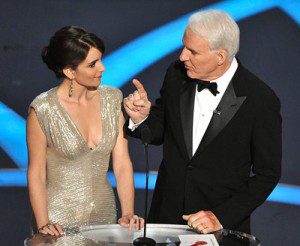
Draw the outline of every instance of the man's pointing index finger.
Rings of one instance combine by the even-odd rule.
[[[132,81],[135,86],[140,94],[142,93],[146,93],[146,92],[143,86],[137,79],[133,79]]]

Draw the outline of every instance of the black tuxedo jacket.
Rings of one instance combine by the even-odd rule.
[[[224,228],[250,232],[250,215],[255,208],[263,203],[279,181],[281,170],[281,128],[280,101],[271,89],[263,82],[243,67],[240,62],[237,70],[214,113],[206,132],[194,156],[192,154],[193,110],[196,86],[195,82],[186,76],[186,70],[181,62],[177,61],[168,68],[160,94],[146,121],[142,123],[147,125],[151,132],[151,144],[163,144],[163,159],[159,169],[156,185],[149,214],[148,221],[154,223],[186,223],[181,218],[183,214],[189,214],[204,210],[211,210],[217,217]],[[128,120],[124,127],[129,135],[140,139],[140,126],[134,131],[128,130]]]

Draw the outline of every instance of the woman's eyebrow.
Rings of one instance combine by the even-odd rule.
[[[100,59],[96,59],[88,63],[88,65],[91,65],[99,60]]]

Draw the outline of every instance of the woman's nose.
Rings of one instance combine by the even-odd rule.
[[[102,62],[102,60],[99,64],[99,71],[104,72],[106,69]]]

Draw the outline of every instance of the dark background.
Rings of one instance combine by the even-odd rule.
[[[12,1],[0,1],[0,101],[8,106],[24,118],[27,116],[27,108],[31,101],[40,93],[58,85],[54,75],[41,61],[40,54],[42,47],[48,43],[49,39],[56,30],[67,25],[77,25],[83,27],[88,31],[95,33],[103,39],[106,45],[106,57],[113,51],[143,34],[180,17],[186,14],[220,1],[172,0],[104,0],[98,1],[94,0],[86,1],[73,0],[53,1]],[[279,97],[282,104],[283,130],[283,165],[281,182],[299,186],[300,182],[299,147],[300,102],[299,95],[300,86],[299,81],[300,51],[299,40],[299,26],[284,12],[278,8],[273,8],[238,22],[241,30],[241,43],[238,57],[245,66],[272,87]],[[264,245],[300,245],[299,233],[300,227],[300,206],[281,203],[267,202],[254,212],[252,223],[252,233],[260,239]],[[0,187],[0,245],[22,245],[23,241],[30,233],[30,224],[31,212],[26,187]],[[179,57],[180,49],[165,57],[135,76],[142,81],[152,102],[158,95],[166,69],[171,62]],[[129,139],[130,151],[135,171],[144,172],[142,150],[138,140]],[[151,170],[157,171],[161,158],[161,147],[150,147]],[[13,169],[18,167],[0,147],[0,169]],[[144,190],[136,190],[136,209],[138,214],[143,215],[142,201]],[[135,89],[129,80],[121,89],[125,97]]]

